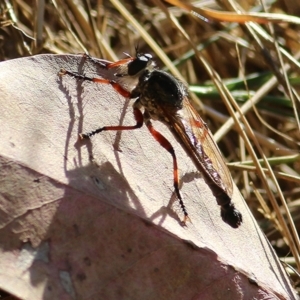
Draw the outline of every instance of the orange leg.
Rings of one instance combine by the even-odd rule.
[[[128,98],[130,97],[131,93],[126,90],[114,80],[103,79],[95,77],[90,77],[73,72],[63,69],[61,69],[59,73],[60,76],[67,75],[72,76],[78,79],[85,80],[97,83],[110,84],[117,92],[123,96],[123,97]]]
[[[94,135],[103,131],[113,131],[132,130],[137,129],[142,127],[144,118],[142,113],[139,108],[134,108],[133,112],[135,120],[136,120],[136,125],[130,126],[105,126],[97,129],[88,133],[78,135],[83,139],[87,139]]]
[[[177,160],[175,152],[173,147],[169,141],[159,132],[155,130],[150,120],[146,120],[146,125],[148,129],[152,135],[160,145],[170,153],[173,159],[173,179],[175,192],[178,198],[179,202],[179,203],[184,214],[183,224],[184,223],[185,224],[189,219],[188,214],[181,195],[179,188],[179,178]]]
[[[135,59],[136,58],[131,57],[119,60],[120,61],[114,62],[102,62],[95,59],[89,55],[85,53],[84,56],[88,58],[90,60],[97,64],[98,64],[106,69],[114,68],[115,67],[125,64],[127,64]]]
[[[121,65],[126,64],[134,60],[134,58],[125,58],[127,59],[118,60],[120,61],[110,63],[106,65],[107,70],[108,69],[116,67]]]

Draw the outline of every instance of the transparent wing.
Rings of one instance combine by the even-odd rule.
[[[219,149],[214,140],[211,133],[206,124],[201,118],[197,112],[190,103],[186,96],[183,100],[183,107],[176,116],[172,115],[168,115],[170,122],[170,129],[175,136],[178,142],[183,146],[187,153],[192,159],[197,167],[215,184],[224,191],[231,198],[233,189],[232,177]]]

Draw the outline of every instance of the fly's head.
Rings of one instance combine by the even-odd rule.
[[[133,76],[140,77],[145,71],[149,71],[150,72],[154,69],[155,65],[155,64],[152,58],[152,55],[147,53],[143,54],[138,52],[136,54],[136,58],[128,64],[128,74],[129,76]]]
[[[135,88],[141,78],[146,76],[152,72],[155,68],[155,62],[154,62],[151,54],[147,53],[140,53],[136,48],[136,57],[132,58],[128,63],[120,66],[118,72],[114,74],[118,79],[117,81],[128,90],[131,90]]]
[[[151,54],[147,53],[141,53],[136,50],[136,57],[132,58],[126,65],[121,66],[122,68],[121,72],[116,73],[115,76],[118,77],[129,77],[138,78],[146,71],[151,72],[155,67],[155,62],[154,62]],[[126,55],[130,57],[127,53]]]

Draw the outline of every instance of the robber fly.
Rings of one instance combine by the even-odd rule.
[[[170,153],[173,159],[173,176],[174,188],[182,210],[184,215],[184,223],[189,219],[188,214],[179,189],[179,178],[177,160],[174,149],[170,142],[160,133],[154,129],[151,120],[156,120],[160,121],[166,125],[183,148],[201,173],[215,196],[218,204],[221,208],[221,216],[224,222],[225,222],[235,229],[242,224],[242,215],[235,207],[231,200],[233,189],[232,178],[219,150],[212,137],[212,135],[206,124],[189,102],[189,94],[187,86],[183,82],[164,71],[157,69],[151,55],[139,53],[136,49],[136,57],[128,57],[116,62],[96,62],[106,70],[116,68],[119,72],[114,75],[117,80],[111,80],[93,77],[89,77],[61,69],[59,75],[69,75],[79,79],[86,80],[98,83],[109,84],[119,93],[126,98],[136,99],[133,105],[133,112],[136,124],[132,126],[109,126],[101,127],[88,133],[80,134],[81,139],[85,139],[103,131],[114,130],[131,130],[139,128],[145,123],[152,136]],[[124,88],[121,84],[121,80],[136,80],[135,87],[130,91]]]

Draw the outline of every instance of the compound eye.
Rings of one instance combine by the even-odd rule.
[[[148,61],[149,60],[146,55],[143,55],[137,58],[139,59],[137,60],[142,61]]]
[[[148,61],[152,59],[152,55],[147,53],[143,55],[147,58]]]

